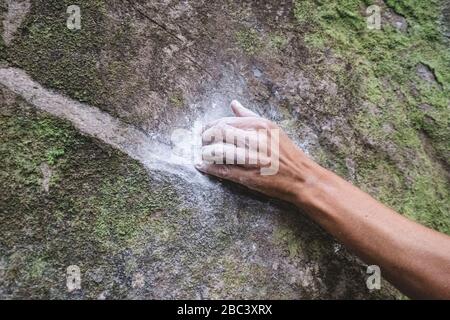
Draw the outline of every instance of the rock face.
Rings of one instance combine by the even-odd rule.
[[[417,61],[425,50],[409,57],[410,40],[407,34],[410,25],[420,26],[413,13],[389,6],[391,21],[401,20],[401,29],[370,32],[361,28],[359,43],[342,40],[348,29],[364,27],[364,6],[345,1],[342,8],[317,6],[314,1],[122,1],[80,1],[81,30],[69,30],[66,25],[68,1],[35,1],[28,7],[22,6],[23,21],[15,32],[6,31],[14,1],[2,2],[3,39],[0,43],[0,155],[3,160],[0,166],[0,298],[25,298],[114,299],[123,298],[269,298],[273,299],[344,298],[396,298],[402,296],[385,280],[380,290],[369,290],[366,285],[366,266],[294,207],[253,193],[236,185],[203,177],[188,164],[171,161],[171,135],[178,129],[191,130],[196,122],[229,115],[228,104],[234,98],[264,116],[278,122],[311,157],[405,214],[440,231],[449,233],[448,133],[448,112],[441,104],[448,104],[449,80],[443,72],[448,65],[448,47],[439,44],[435,61]],[[435,86],[416,74],[416,66],[433,66]],[[402,42],[402,52],[389,52],[394,41]],[[303,9],[317,16],[314,23],[304,19]],[[324,21],[337,22],[331,28]]]
[[[3,39],[5,44],[8,45],[12,41],[14,36],[27,14],[29,10],[31,5],[29,0],[6,0],[5,7],[6,5],[6,12],[5,16],[3,20]]]
[[[421,64],[420,63],[417,67],[417,73],[421,79],[430,83],[436,83],[436,78],[433,72],[428,66]]]
[[[441,23],[443,26],[443,31],[444,35],[448,38],[450,38],[450,4],[448,3],[446,3],[443,8],[441,19]]]

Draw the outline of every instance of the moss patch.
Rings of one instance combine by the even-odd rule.
[[[174,106],[178,108],[184,107],[183,106],[185,102],[184,101],[184,99],[182,93],[173,93],[173,94],[169,96],[169,102]]]
[[[235,36],[237,43],[242,50],[247,54],[249,55],[253,55],[258,52],[258,51],[261,47],[261,39],[257,31],[253,29],[245,29],[238,31]]]
[[[120,23],[107,15],[107,2],[100,0],[90,1],[82,0],[75,3],[81,8],[81,30],[70,30],[67,26],[67,20],[69,16],[66,12],[68,6],[73,5],[73,1],[49,1],[39,0],[33,2],[29,14],[18,31],[14,41],[0,56],[5,56],[10,64],[17,66],[23,69],[45,86],[52,88],[64,93],[74,99],[91,104],[114,114],[115,110],[110,106],[112,98],[118,90],[122,98],[127,101],[128,95],[135,91],[134,83],[127,84],[131,77],[128,63],[136,54],[136,48],[131,45],[133,37],[133,29],[130,19],[123,19]]]
[[[138,251],[147,244],[142,239],[143,230],[152,230],[152,236],[162,238],[174,228],[171,221],[163,225],[154,216],[167,212],[178,212],[178,197],[170,187],[163,183],[154,184],[142,167],[119,152],[81,135],[70,125],[55,118],[18,107],[18,101],[11,106],[2,105],[0,116],[0,155],[2,159],[0,166],[0,232],[2,236],[0,242],[0,255],[6,259],[5,284],[14,283],[15,297],[51,297],[50,287],[54,288],[60,297],[67,295],[64,282],[65,270],[71,264],[78,264],[83,272],[92,268],[102,268],[111,269],[111,276],[120,271],[116,259],[129,250]],[[48,194],[43,189],[41,163],[47,163],[52,173]],[[87,281],[84,285],[93,298],[101,288],[96,288],[97,283]],[[55,283],[62,285],[54,287]]]
[[[279,227],[281,228],[276,229],[274,233],[274,239],[276,243],[282,247],[285,247],[287,251],[290,258],[294,258],[298,256],[301,250],[300,243],[301,243],[301,239],[295,231],[290,228],[285,228]]]
[[[328,68],[351,98],[354,115],[346,115],[358,136],[361,145],[343,147],[338,153],[342,160],[349,155],[357,160],[357,183],[381,200],[420,222],[446,233],[450,233],[450,189],[448,177],[448,160],[450,156],[450,76],[446,70],[450,70],[450,50],[438,23],[443,1],[386,1],[386,5],[380,3],[383,13],[389,10],[406,18],[408,25],[407,32],[400,32],[382,16],[382,30],[368,30],[364,11],[373,1],[348,0],[337,3],[328,1],[296,0],[294,13],[300,25],[312,25],[311,32],[304,37],[313,50],[320,52],[331,49],[335,57],[342,61],[342,66],[351,65],[351,69],[337,66]],[[419,64],[427,66],[437,82],[425,82],[416,72]]]
[[[279,50],[283,49],[286,46],[288,42],[287,38],[281,34],[278,34],[274,33],[269,36],[269,43],[271,47],[276,49]]]
[[[104,1],[80,1],[76,4],[82,8],[82,21],[81,30],[69,30],[66,25],[68,14],[66,13],[67,7],[74,3],[69,1],[34,1],[30,12],[20,30],[20,34],[13,43],[9,52],[10,62],[15,64],[27,70],[34,78],[38,79],[47,86],[64,91],[75,99],[92,103],[98,102],[98,97],[102,95],[101,79],[97,67],[99,52],[106,44],[104,35],[107,31],[104,22]]]

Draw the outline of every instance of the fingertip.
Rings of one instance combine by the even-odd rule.
[[[239,109],[239,108],[241,105],[238,100],[233,100],[230,105],[233,112],[236,116],[240,116]]]
[[[205,172],[205,167],[204,163],[197,163],[197,165],[196,163],[194,167],[199,171],[204,172]]]
[[[241,104],[237,99],[233,99],[231,103],[232,108],[233,107],[237,107],[242,106]]]
[[[233,100],[231,103],[231,108],[236,117],[258,117],[258,115],[252,111],[246,108],[237,100]]]

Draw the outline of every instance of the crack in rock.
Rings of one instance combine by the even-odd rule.
[[[136,128],[126,124],[97,108],[78,102],[46,89],[32,79],[22,70],[15,68],[0,68],[0,83],[11,91],[20,96],[36,108],[72,123],[80,132],[98,139],[125,153],[132,158],[143,164],[147,169],[167,172],[192,183],[204,183],[210,181],[197,172],[193,166],[177,158],[169,146],[153,140],[151,136]]]

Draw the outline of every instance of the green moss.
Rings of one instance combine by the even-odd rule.
[[[367,152],[367,147],[363,145],[337,151],[343,159],[351,154],[357,160],[358,184],[386,203],[414,219],[441,231],[450,233],[449,204],[450,187],[440,162],[448,163],[450,152],[450,74],[445,70],[450,70],[450,51],[437,22],[443,2],[438,0],[426,1],[386,1],[387,7],[381,10],[393,10],[407,19],[409,30],[405,33],[398,31],[382,18],[382,30],[368,30],[363,12],[372,1],[349,0],[336,2],[316,0],[297,0],[295,4],[295,15],[300,25],[308,24],[312,30],[306,35],[306,41],[316,52],[330,47],[342,62],[342,66],[351,65],[351,69],[335,66],[331,71],[341,90],[349,95],[355,114],[348,118],[363,141],[370,141],[379,150]],[[419,64],[427,66],[436,75],[437,83],[428,83],[418,77],[416,69]],[[383,150],[389,149],[396,154],[385,154]],[[427,137],[426,141],[420,137],[424,133]],[[433,155],[426,151],[431,147]]]
[[[297,236],[292,228],[287,228],[282,227],[275,229],[273,236],[275,242],[279,245],[284,246],[289,254],[289,257],[294,258],[298,256],[301,251],[300,242],[301,244],[301,239]]]
[[[178,108],[179,108],[183,107],[184,103],[184,99],[182,94],[180,93],[175,93],[169,96],[169,102],[174,106]]]
[[[35,280],[42,278],[43,274],[46,269],[47,265],[46,261],[41,257],[38,257],[34,259],[29,263],[29,268],[28,273],[31,278]]]
[[[8,279],[19,282],[28,289],[24,296],[48,296],[46,289],[50,283],[59,283],[60,271],[75,263],[85,270],[98,267],[127,250],[139,251],[146,246],[148,237],[171,241],[179,231],[174,219],[186,219],[188,213],[179,209],[178,196],[170,186],[161,182],[155,183],[150,179],[147,171],[138,164],[119,152],[79,134],[72,126],[58,119],[32,111],[27,111],[16,105],[10,106],[1,105],[0,111],[0,190],[0,212],[1,254],[5,255],[18,244],[31,250],[21,250],[15,263],[11,263],[5,273]],[[43,162],[48,162],[52,173],[52,181],[48,194],[42,188],[42,173],[40,167]],[[164,220],[166,214],[174,218]],[[60,270],[51,273],[45,270]],[[36,279],[42,279],[36,286]],[[115,264],[110,261],[109,268]]]
[[[302,23],[307,23],[312,21],[314,16],[315,6],[313,2],[311,1],[296,1],[294,5],[294,14],[298,22],[304,24]]]
[[[310,34],[306,34],[304,37],[305,43],[311,48],[322,50],[325,48],[326,44],[326,42],[324,38],[319,36],[317,36],[317,34],[312,33]]]
[[[59,157],[64,154],[65,150],[72,142],[72,137],[66,132],[68,126],[56,120],[43,117],[36,121],[29,119],[27,115],[19,115],[15,117],[10,117],[4,116],[0,117],[0,125],[2,129],[0,136],[1,145],[0,152],[3,160],[1,173],[3,180],[10,182],[13,190],[15,187],[20,188],[24,185],[37,189],[41,180],[41,173],[39,168],[42,162],[46,162],[50,165],[56,165]],[[29,194],[25,191],[24,196]]]
[[[52,165],[55,164],[56,160],[63,155],[64,155],[64,149],[60,148],[53,148],[49,150],[48,150],[46,154],[46,156],[48,164]]]
[[[450,144],[443,146],[443,140],[450,141],[448,122],[450,112],[448,108],[450,92],[450,79],[447,71],[450,67],[450,51],[439,32],[436,21],[439,11],[439,1],[433,1],[429,4],[419,4],[414,1],[392,6],[407,18],[410,28],[408,34],[400,33],[386,23],[382,31],[368,30],[362,14],[366,1],[350,1],[342,1],[338,4],[320,1],[297,1],[296,5],[299,22],[303,20],[302,12],[310,7],[309,15],[314,17],[315,33],[308,35],[309,43],[326,43],[334,49],[338,55],[352,63],[363,82],[361,98],[366,99],[380,107],[384,107],[386,113],[394,111],[395,117],[389,120],[394,123],[399,131],[398,136],[409,135],[413,121],[415,125],[425,128],[423,121],[423,112],[417,109],[420,104],[428,104],[441,111],[438,119],[445,119],[435,126],[434,134],[430,131],[433,141],[438,145],[438,149],[444,159],[445,149],[450,148]],[[438,81],[443,85],[441,89],[424,83],[416,76],[416,66],[420,63],[430,66],[434,72]],[[413,97],[411,90],[412,82],[408,80],[414,78],[420,93]],[[399,92],[406,97],[400,101],[398,96]],[[441,133],[439,138],[435,132]],[[397,108],[404,108],[400,112]]]
[[[287,45],[288,41],[284,35],[280,34],[271,34],[269,38],[269,43],[271,47],[276,49],[279,50],[283,49],[286,45]]]
[[[133,245],[133,241],[139,234],[144,226],[152,228],[160,234],[167,236],[166,232],[174,225],[167,225],[163,228],[155,229],[161,226],[158,222],[150,219],[153,212],[160,211],[176,205],[176,196],[172,190],[168,187],[159,189],[152,192],[142,187],[143,177],[134,176],[126,177],[122,176],[116,177],[115,176],[110,179],[105,179],[99,189],[98,193],[79,203],[80,210],[85,210],[89,203],[89,211],[95,214],[96,220],[93,226],[94,236],[106,247],[112,249],[117,249],[128,246]]]
[[[216,288],[212,288],[211,297],[216,298],[232,296],[242,299],[258,298],[261,299],[267,298],[267,293],[266,288],[260,288],[260,283],[268,283],[268,278],[267,270],[263,267],[255,263],[245,264],[240,263],[239,261],[230,254],[226,257],[223,257],[215,261],[217,267],[221,270],[220,279],[224,286],[218,292]],[[250,293],[245,292],[244,288],[250,286],[256,286],[259,284],[260,291]],[[239,293],[237,297],[235,293]]]
[[[261,39],[257,31],[253,29],[244,29],[246,30],[241,30],[236,33],[235,35],[237,43],[245,53],[249,55],[253,55],[257,53],[260,49],[262,45],[261,43]]]
[[[30,11],[10,47],[6,49],[4,54],[10,64],[15,65],[25,70],[34,78],[44,85],[64,93],[74,99],[91,104],[113,113],[110,104],[111,97],[117,91],[110,88],[121,88],[121,98],[126,100],[128,95],[136,90],[134,82],[128,83],[130,71],[127,63],[137,54],[136,47],[132,45],[134,31],[130,18],[118,23],[106,14],[107,3],[102,0],[89,1],[81,0],[76,3],[81,9],[81,30],[69,30],[66,25],[68,15],[65,9],[74,2],[68,0],[60,1],[49,1],[39,0],[33,2]]]
[[[81,30],[69,30],[66,25],[67,15],[65,9],[74,2],[68,1],[34,1],[31,10],[21,28],[20,32],[9,51],[10,62],[16,64],[25,69],[34,77],[48,86],[65,92],[76,99],[93,103],[98,101],[98,97],[102,95],[101,77],[97,69],[98,58],[101,48],[106,46],[104,18],[104,1],[86,1],[82,0],[77,3],[82,9],[82,23]]]

